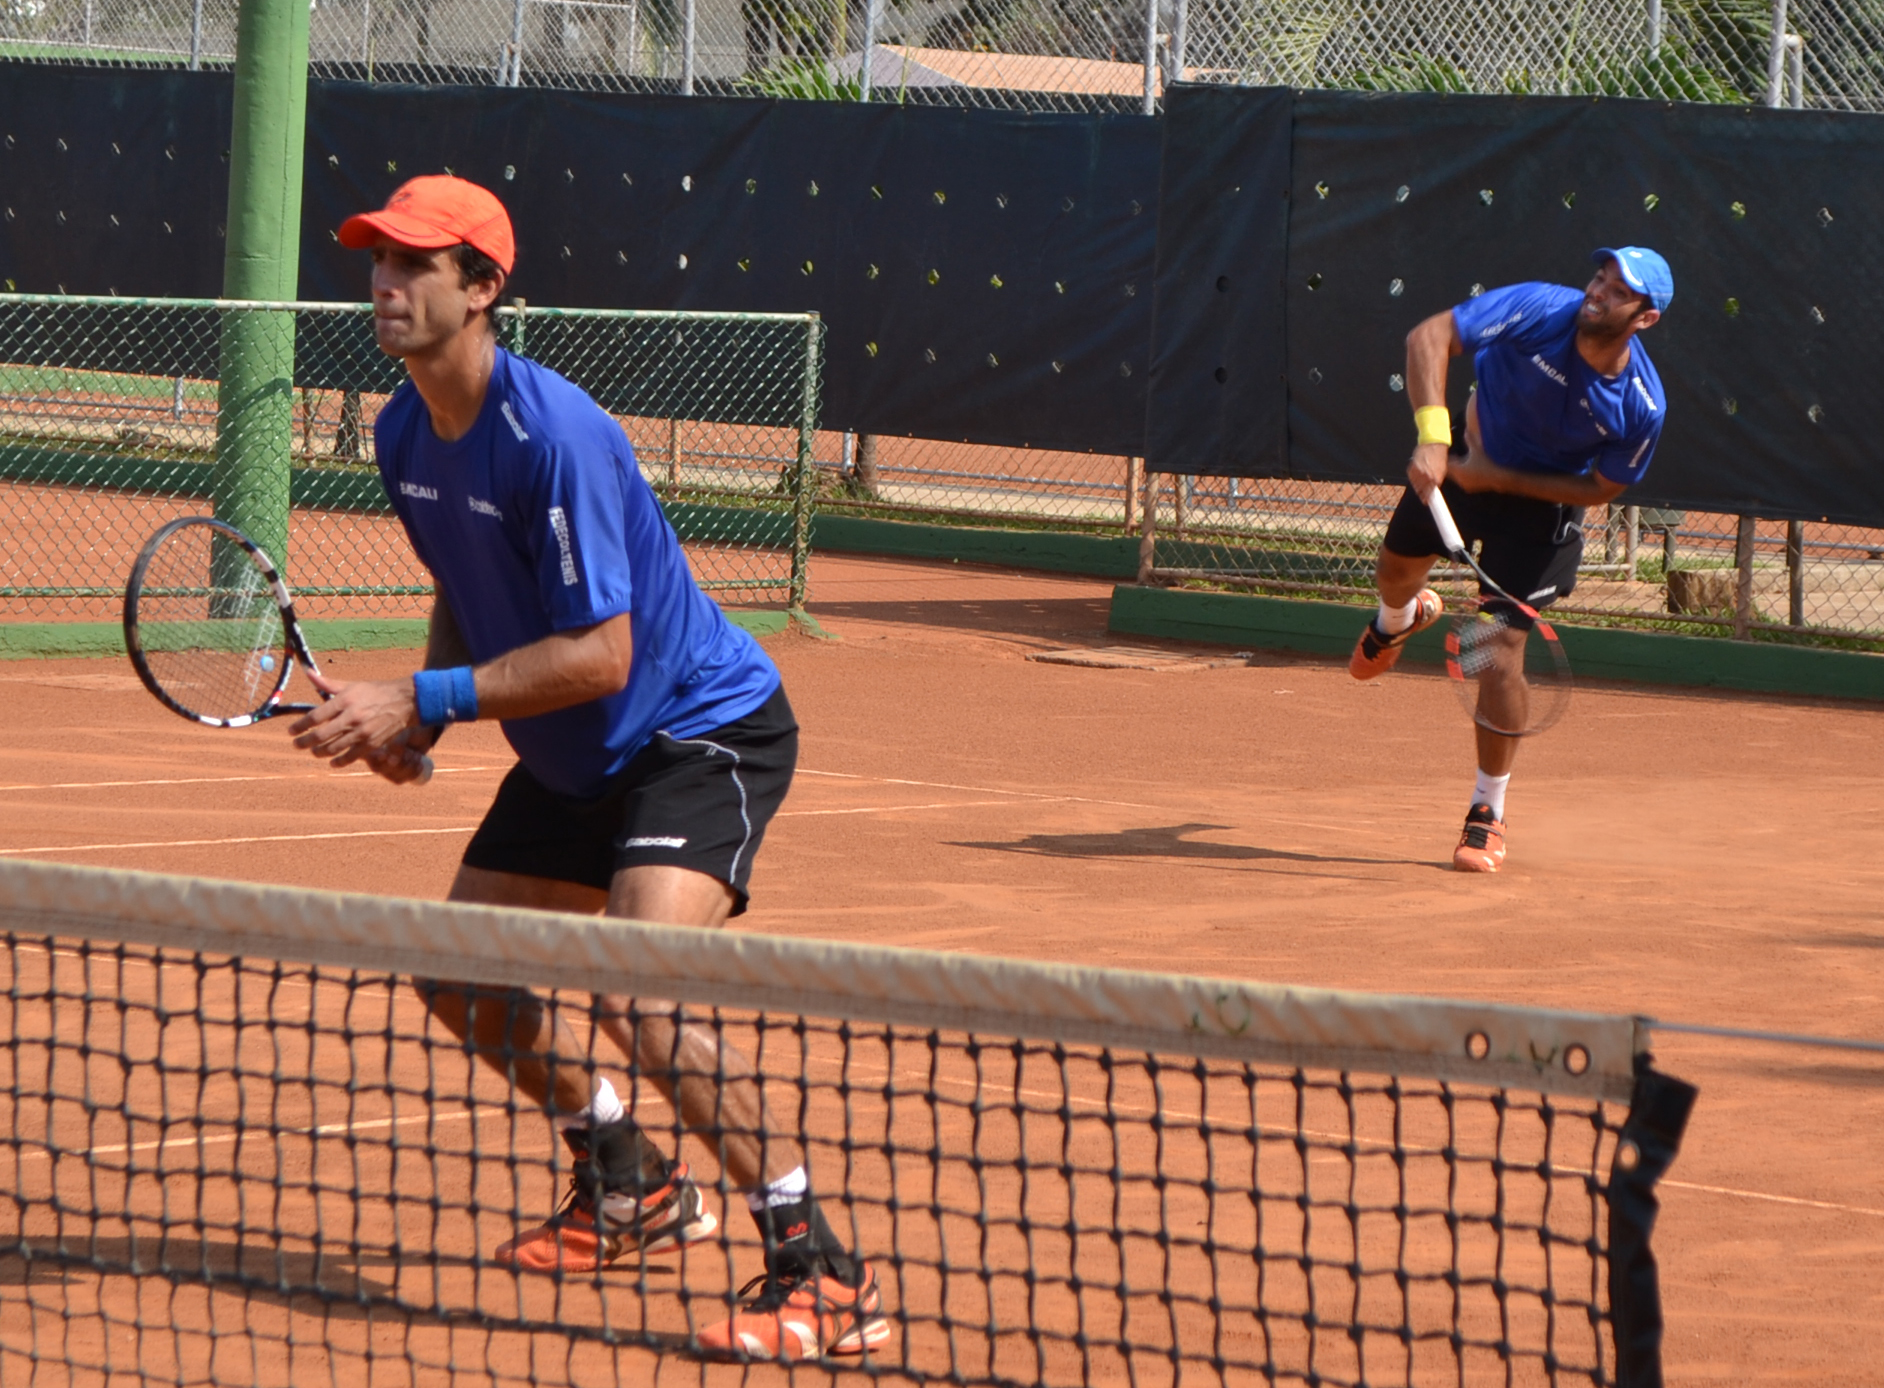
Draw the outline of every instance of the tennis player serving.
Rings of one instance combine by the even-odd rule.
[[[1609,503],[1645,475],[1663,426],[1666,401],[1657,372],[1636,336],[1657,322],[1673,298],[1673,278],[1664,258],[1644,247],[1596,250],[1596,272],[1583,291],[1538,282],[1492,290],[1421,322],[1408,336],[1406,384],[1419,438],[1407,470],[1409,486],[1390,521],[1377,563],[1379,610],[1358,641],[1349,666],[1355,679],[1373,679],[1394,666],[1408,637],[1440,619],[1443,603],[1425,581],[1444,544],[1425,500],[1438,487],[1486,575],[1525,604],[1538,609],[1573,591],[1584,541],[1585,508]],[[1525,685],[1522,666],[1498,660],[1479,677],[1478,705],[1489,714],[1477,726],[1477,778],[1453,866],[1459,871],[1496,872],[1506,858],[1505,801],[1518,741],[1492,728],[1521,727]],[[1455,455],[1445,396],[1449,359],[1469,349],[1474,357],[1476,384],[1466,406],[1464,449]]]
[[[775,666],[692,582],[681,546],[642,477],[622,428],[573,383],[496,345],[491,314],[515,260],[512,227],[502,203],[484,188],[444,175],[408,181],[381,211],[350,217],[337,232],[342,245],[371,251],[375,332],[382,350],[403,360],[411,378],[388,400],[375,425],[378,464],[389,497],[437,588],[424,669],[404,681],[323,682],[334,697],[294,723],[295,744],[340,766],[363,760],[390,781],[411,780],[420,753],[452,722],[496,718],[519,758],[464,853],[451,900],[615,915],[711,928],[744,911],[753,856],[794,775],[798,729]],[[811,1192],[801,1150],[767,1119],[749,1061],[667,1005],[600,997],[601,1027],[671,1099],[689,1129],[714,1135],[729,1179],[744,1191],[766,1248],[763,1285],[749,1305],[697,1334],[706,1351],[791,1360],[858,1351],[890,1337],[874,1272],[834,1235]],[[568,1201],[543,1226],[499,1246],[496,1260],[521,1269],[589,1273],[626,1254],[657,1255],[709,1237],[718,1226],[684,1164],[657,1151],[608,1081],[594,1079],[567,1024],[531,992],[423,980],[417,986],[433,1016],[546,1111],[575,1158]]]

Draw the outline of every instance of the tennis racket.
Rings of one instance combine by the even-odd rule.
[[[306,713],[316,705],[283,701],[297,659],[314,676],[320,671],[296,617],[292,596],[265,552],[235,527],[205,516],[172,520],[153,535],[138,555],[125,590],[123,619],[126,647],[139,679],[163,705],[185,718],[214,728],[243,728],[285,714]],[[430,758],[421,756],[418,785],[430,780],[434,769]]]
[[[1572,690],[1571,668],[1556,632],[1535,608],[1509,594],[1486,574],[1467,548],[1440,490],[1434,487],[1427,502],[1448,555],[1475,574],[1482,592],[1456,610],[1445,641],[1447,672],[1466,709],[1478,725],[1502,736],[1530,736],[1554,726],[1568,707]]]

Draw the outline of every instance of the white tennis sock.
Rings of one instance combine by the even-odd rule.
[[[572,1113],[552,1114],[553,1122],[559,1131],[574,1127],[594,1127],[616,1122],[625,1116],[625,1107],[610,1083],[604,1079],[599,1081],[589,1104],[581,1110]]]
[[[1489,806],[1500,822],[1504,820],[1504,809],[1506,793],[1510,777],[1510,773],[1500,776],[1493,776],[1480,769],[1477,773],[1472,805],[1483,804]]]
[[[767,1208],[791,1204],[803,1200],[809,1190],[808,1175],[801,1165],[786,1175],[747,1193],[746,1198],[750,1210],[757,1213]]]
[[[1418,600],[1417,595],[1402,607],[1390,607],[1382,600],[1379,604],[1375,624],[1378,630],[1385,635],[1393,635],[1410,627],[1416,619]]]

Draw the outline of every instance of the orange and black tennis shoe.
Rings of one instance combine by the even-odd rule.
[[[1489,873],[1498,871],[1506,856],[1504,824],[1487,804],[1474,804],[1467,815],[1459,843],[1453,855],[1454,871]]]
[[[1385,673],[1398,661],[1405,642],[1413,635],[1438,621],[1444,610],[1442,601],[1436,592],[1429,588],[1420,590],[1415,599],[1415,617],[1413,623],[1403,631],[1388,635],[1379,630],[1374,620],[1370,620],[1360,637],[1350,660],[1350,673],[1356,680],[1368,680]]]
[[[823,1260],[788,1246],[773,1250],[766,1273],[742,1289],[741,1297],[760,1289],[757,1295],[727,1320],[704,1328],[697,1338],[702,1355],[710,1358],[793,1363],[839,1355],[857,1355],[890,1341],[893,1326],[882,1312],[882,1300],[873,1269],[864,1261],[845,1259],[853,1276],[841,1279]]]

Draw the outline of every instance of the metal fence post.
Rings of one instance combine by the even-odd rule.
[[[1771,32],[1768,60],[1768,82],[1764,105],[1770,107],[1781,106],[1784,69],[1787,9],[1788,0],[1773,0],[1771,19]]]
[[[1148,458],[1141,468],[1140,541],[1136,582],[1143,586],[1151,582],[1155,561],[1156,527],[1156,508],[1157,504],[1155,474],[1150,468]]]
[[[816,488],[815,443],[821,396],[821,360],[823,325],[820,315],[807,315],[803,390],[793,494],[791,569],[788,606],[793,611],[802,613],[807,599],[811,527]]]
[[[1803,38],[1797,34],[1787,34],[1785,38],[1788,59],[1789,81],[1791,89],[1790,104],[1794,110],[1803,109]]]
[[[1755,545],[1755,519],[1744,515],[1738,518],[1735,555],[1736,569],[1736,590],[1733,621],[1733,637],[1739,640],[1747,639],[1754,615],[1753,592],[1753,572]]]
[[[1188,7],[1188,0],[1175,0],[1173,26],[1171,38],[1169,67],[1166,80],[1168,84],[1183,81],[1186,62]]]
[[[684,0],[682,12],[682,57],[681,92],[682,96],[693,96],[696,66],[696,27],[697,11],[696,0]]]
[[[1804,530],[1802,521],[1795,520],[1788,522],[1786,544],[1786,558],[1789,582],[1789,624],[1796,627],[1804,625]]]
[[[526,0],[513,0],[513,7],[510,42],[502,56],[503,65],[500,71],[499,85],[515,87],[520,84],[521,57],[523,48],[525,11]]]
[[[1651,63],[1659,61],[1663,36],[1663,21],[1662,0],[1648,0],[1647,15],[1648,39],[1648,55]]]
[[[1627,567],[1628,581],[1633,582],[1638,579],[1637,559],[1640,529],[1640,508],[1636,506],[1626,506],[1623,513],[1625,530],[1624,549],[1624,561]]]
[[[193,72],[200,70],[202,49],[203,31],[204,0],[194,0],[192,11],[189,70]]]
[[[1135,528],[1137,503],[1140,480],[1141,459],[1129,456],[1126,460],[1124,495],[1123,533],[1129,536]]]
[[[1143,114],[1152,115],[1155,110],[1157,88],[1156,81],[1157,68],[1158,8],[1159,0],[1146,0],[1145,23],[1145,38],[1143,62]]]
[[[872,98],[874,58],[882,0],[866,0],[859,75],[860,91],[859,100],[868,101]]]

